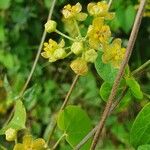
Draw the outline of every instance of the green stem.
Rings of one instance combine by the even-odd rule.
[[[71,37],[66,35],[66,34],[63,33],[58,30],[55,31],[55,32],[64,37],[72,41],[77,41]]]
[[[77,30],[79,36],[82,37],[78,24],[76,20],[74,20],[74,24]]]
[[[149,60],[146,62],[138,68],[132,72],[133,75],[139,72],[145,68],[146,67],[150,65],[150,60]]]
[[[58,140],[52,148],[52,150],[55,150],[60,142],[66,135],[66,133],[64,133]]]

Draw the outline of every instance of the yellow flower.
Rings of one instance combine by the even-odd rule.
[[[56,22],[52,20],[48,20],[46,24],[45,25],[45,31],[49,33],[54,32],[56,30],[57,24]]]
[[[80,75],[84,75],[88,72],[88,68],[87,63],[84,59],[78,58],[76,60],[72,61],[72,63],[70,65],[71,68],[76,74]]]
[[[35,140],[32,139],[32,136],[28,135],[27,135],[23,137],[23,143],[18,143],[15,145],[13,150],[46,150],[47,149],[46,146],[47,148],[46,143],[44,140],[45,139],[39,138]]]
[[[89,62],[94,63],[97,58],[98,54],[97,53],[94,49],[90,49],[86,51],[84,55],[86,61]]]
[[[15,141],[15,140],[17,136],[17,131],[15,130],[16,129],[11,128],[7,129],[5,133],[6,137],[6,140],[9,141]]]
[[[90,15],[97,17],[104,17],[104,19],[108,19],[109,20],[113,19],[114,15],[114,13],[112,13],[108,12],[109,7],[108,6],[107,2],[105,1],[100,1],[102,2],[94,3],[89,3],[87,8]]]
[[[90,25],[88,31],[89,43],[91,47],[97,50],[102,45],[100,44],[107,43],[111,35],[111,33],[110,29],[108,25],[104,25],[104,19],[100,17],[98,17],[94,19],[92,25]]]
[[[115,39],[110,45],[106,44],[103,45],[103,52],[102,59],[104,63],[111,63],[115,68],[119,68],[123,59],[124,59],[124,57],[126,49],[121,47],[121,39]]]
[[[79,21],[83,21],[87,18],[87,14],[85,13],[83,13],[81,12],[82,8],[81,4],[78,2],[77,4],[72,6],[69,4],[65,6],[64,7],[62,11],[62,13],[65,19],[75,19]]]
[[[46,41],[44,44],[44,52],[41,53],[41,55],[45,58],[49,59],[49,62],[54,62],[59,59],[63,59],[66,55],[66,53],[64,49],[62,48],[66,45],[65,44],[64,40],[61,40],[61,42],[59,44],[53,40],[51,39],[50,38],[48,44]]]
[[[84,50],[83,42],[79,42],[81,41],[77,42],[74,42],[71,47],[71,50],[74,54],[79,55],[81,52],[82,54],[83,48]]]

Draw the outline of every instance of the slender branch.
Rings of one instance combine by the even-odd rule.
[[[74,18],[74,24],[77,30],[79,36],[82,37],[79,27],[79,26],[76,20]]]
[[[139,72],[145,68],[150,65],[150,60],[149,60],[146,62],[138,68],[132,72],[133,75],[137,73],[138,72]]]
[[[60,142],[66,135],[65,132],[58,140],[54,145],[52,148],[52,150],[55,150]]]
[[[32,67],[28,77],[20,93],[20,96],[21,98],[28,85],[32,77],[36,67],[38,61],[40,56],[40,54],[42,50],[43,44],[45,40],[47,34],[45,30],[44,30],[41,40],[39,47],[37,52],[36,57],[35,59]],[[51,7],[49,11],[49,15],[48,16],[47,21],[51,19],[54,8],[57,0],[53,0],[52,3]]]
[[[66,96],[65,95],[65,99],[59,111],[57,112],[59,112],[65,108],[68,103],[69,99],[74,88],[76,84],[78,79],[79,79],[79,75],[76,75],[74,79],[68,92]],[[47,143],[49,143],[52,136],[55,130],[57,125],[56,121],[55,121],[51,130],[51,133],[49,135],[49,139],[48,137]]]
[[[72,41],[77,41],[75,39],[71,37],[66,35],[66,34],[63,33],[58,30],[55,31],[55,32],[64,37],[67,39],[68,39]]]
[[[96,127],[92,129],[84,138],[85,139],[82,139],[78,145],[73,149],[75,150],[79,150],[89,139],[90,138],[92,137],[98,128],[98,124],[97,126],[94,126]],[[127,91],[127,87],[124,87],[124,88],[122,92],[120,97],[115,101],[110,110],[109,115],[111,114],[121,101],[122,99],[125,95]]]
[[[102,130],[104,126],[106,120],[109,114],[111,107],[113,103],[113,101],[116,95],[119,84],[124,73],[125,68],[128,63],[129,60],[132,53],[133,49],[137,36],[141,22],[144,10],[145,4],[146,4],[146,0],[141,0],[140,4],[136,17],[131,34],[129,40],[129,41],[126,52],[125,57],[122,63],[118,73],[115,80],[109,97],[105,108],[103,112],[102,116],[99,122],[98,128],[94,137],[90,150],[95,150],[96,146],[101,135]]]
[[[108,6],[109,10],[112,4],[112,1],[114,0],[109,0]]]

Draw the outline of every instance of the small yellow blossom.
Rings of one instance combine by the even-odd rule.
[[[91,2],[93,3],[89,3],[87,8],[90,15],[97,17],[104,17],[104,19],[108,19],[109,20],[113,19],[114,15],[114,13],[112,13],[108,12],[109,7],[108,6],[107,2],[105,1],[100,1],[102,2],[95,3]]]
[[[44,52],[41,53],[41,55],[45,58],[49,59],[49,62],[54,62],[59,59],[63,59],[66,55],[66,53],[64,49],[63,48],[65,45],[64,40],[61,40],[61,42],[59,44],[53,40],[51,39],[50,38],[48,44],[46,41],[44,44]]]
[[[72,63],[70,65],[71,68],[76,74],[81,75],[85,75],[88,71],[88,67],[87,63],[84,59],[78,58],[76,60],[72,61]]]
[[[83,42],[74,42],[71,47],[71,50],[74,54],[79,55],[83,50]]]
[[[103,52],[102,59],[104,63],[111,63],[115,68],[119,68],[123,59],[124,59],[124,57],[126,49],[121,47],[121,39],[115,39],[112,43],[108,45],[109,44],[104,44],[103,47]]]
[[[104,25],[104,19],[100,17],[98,17],[94,19],[92,25],[90,25],[88,31],[89,43],[92,48],[96,49],[96,50],[100,48],[101,44],[106,43],[107,43],[111,35],[111,33],[110,29],[108,25]]]
[[[15,130],[16,129],[11,128],[7,129],[5,133],[6,137],[6,140],[9,141],[15,141],[15,140],[17,136],[17,131]]]
[[[81,12],[82,8],[81,4],[78,2],[77,4],[72,6],[69,4],[65,6],[64,7],[62,11],[62,13],[65,19],[75,19],[79,21],[83,21],[87,18],[87,14],[85,13],[83,13]]]
[[[13,150],[46,150],[47,149],[46,146],[47,148],[46,143],[44,140],[45,139],[39,138],[35,140],[32,139],[32,136],[28,135],[27,135],[23,137],[23,143],[18,143],[15,145]]]
[[[93,49],[89,49],[91,50],[87,50],[84,55],[86,61],[89,62],[94,63],[98,55],[96,51]]]
[[[49,33],[54,32],[56,30],[57,24],[55,21],[51,20],[47,21],[47,23],[45,25],[45,31]]]

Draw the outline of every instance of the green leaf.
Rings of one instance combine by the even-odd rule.
[[[106,82],[105,82],[101,85],[100,90],[100,95],[105,102],[108,98],[112,88],[112,85]]]
[[[131,91],[131,92],[135,98],[140,99],[144,98],[143,97],[143,94],[140,88],[140,86],[136,80],[132,77],[130,78],[126,78],[126,82],[129,87]]]
[[[117,17],[121,27],[124,31],[124,32],[128,33],[131,29],[135,18],[136,13],[135,9],[133,5],[129,5],[128,7],[124,7],[123,5],[119,7],[118,7],[116,11],[116,17]]]
[[[98,53],[98,57],[95,63],[95,67],[97,71],[97,72],[102,79],[107,82],[111,84],[113,84],[113,83],[118,72],[118,69],[116,69],[110,64],[104,64],[102,61],[102,55],[103,53],[99,51]]]
[[[133,124],[130,134],[130,141],[132,145],[136,148],[141,145],[148,144],[150,144],[150,103],[148,103],[148,104],[144,106],[144,108],[140,111]]]
[[[14,115],[10,122],[0,130],[0,134],[5,134],[5,131],[10,128],[17,129],[15,130],[20,130],[25,128],[26,117],[26,113],[25,108],[21,100],[17,100],[16,102]]]
[[[99,94],[100,92],[100,95],[104,101],[107,101],[108,99],[113,85],[105,81],[101,86],[100,89]],[[122,91],[125,86],[125,82],[122,78],[122,80],[117,91],[117,94],[116,99],[119,95],[120,97],[120,95],[122,92]]]
[[[125,10],[125,23],[124,28],[123,28],[126,33],[127,33],[131,30],[135,17],[136,13],[135,9],[133,5],[129,5]]]
[[[58,116],[57,123],[58,127],[62,130],[67,134],[66,139],[67,142],[73,147],[79,143],[87,134],[92,128],[91,120],[89,118],[85,111],[83,111],[80,107],[76,106],[75,106],[69,105],[71,106],[67,106],[64,110],[60,112]],[[91,141],[89,141],[80,149],[82,150],[86,150],[90,148],[90,145]]]
[[[9,8],[11,1],[12,0],[0,0],[0,9],[5,9]]]
[[[137,150],[150,150],[150,145],[148,144],[144,145],[140,145]]]

